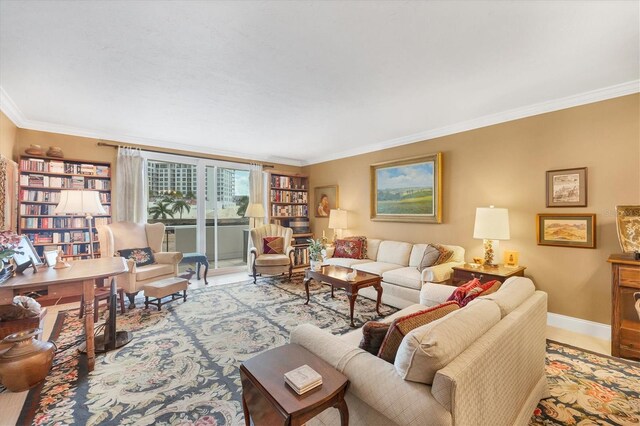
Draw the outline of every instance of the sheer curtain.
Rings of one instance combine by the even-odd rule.
[[[261,164],[252,164],[250,169],[249,182],[249,204],[264,204],[263,183],[263,170]],[[251,272],[251,254],[247,258],[247,268],[250,274]],[[248,246],[248,254],[252,246],[251,236],[249,232],[249,237],[247,242]],[[264,218],[261,224],[259,220],[255,220],[255,226],[261,226],[264,221]]]
[[[116,172],[117,176],[116,182],[117,188],[117,200],[115,214],[115,220],[139,223],[143,223],[147,221],[147,202],[146,179],[146,161],[142,156],[140,150],[129,148],[118,147],[118,151]]]

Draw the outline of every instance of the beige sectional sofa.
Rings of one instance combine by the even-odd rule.
[[[325,262],[326,264],[344,266],[382,276],[383,297],[381,302],[399,308],[403,308],[419,302],[421,288],[425,283],[430,282],[440,283],[448,280],[452,272],[452,267],[464,264],[465,249],[459,246],[443,245],[454,252],[450,261],[446,263],[427,268],[420,272],[417,268],[421,261],[425,250],[428,244],[415,244],[404,242],[375,239],[367,239],[367,259],[356,259],[328,257]],[[359,294],[374,300],[378,295],[373,287],[360,290]]]
[[[413,330],[404,337],[393,365],[357,347],[363,333],[359,329],[338,337],[309,324],[299,326],[291,333],[291,342],[303,346],[326,361],[349,378],[350,384],[346,396],[351,426],[428,425],[490,426],[526,425],[540,399],[548,396],[545,370],[547,295],[535,289],[530,278],[516,277],[507,280],[497,292],[480,298],[436,321]],[[330,408],[310,421],[309,425],[339,425],[338,411]],[[425,309],[424,305],[415,304],[385,319],[388,323],[395,318]],[[439,289],[438,296],[424,294],[430,300],[445,296],[444,289]]]

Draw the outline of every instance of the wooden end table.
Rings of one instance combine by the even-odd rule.
[[[349,379],[326,362],[301,346],[294,344],[289,344],[264,352],[242,363],[240,367],[240,373],[242,385],[242,402],[246,426],[250,426],[252,419],[255,426],[270,425],[301,425],[328,408],[333,407],[339,409],[342,426],[348,425],[348,410],[344,397],[349,384]],[[322,376],[322,385],[300,396],[284,382],[284,373],[307,364]]]
[[[457,266],[453,268],[452,284],[456,286],[463,284],[477,277],[482,283],[491,280],[496,280],[503,282],[508,278],[514,276],[519,276],[523,277],[526,267],[522,266],[512,267],[507,267],[503,265],[498,265],[495,267],[487,267],[483,265],[477,266],[473,266],[470,264],[465,264],[462,266]]]
[[[354,270],[353,269],[340,266],[329,265],[325,265],[318,271],[314,271],[309,268],[305,270],[305,277],[303,281],[305,288],[307,299],[305,306],[309,303],[310,298],[309,291],[309,281],[313,279],[320,283],[324,282],[331,285],[331,297],[334,298],[334,287],[341,288],[346,291],[350,306],[350,326],[355,327],[353,319],[355,301],[359,290],[363,288],[372,286],[376,289],[377,293],[376,312],[381,315],[379,309],[383,290],[381,284],[381,277],[377,275],[361,271],[357,271],[357,275],[354,281],[347,281],[346,275]]]

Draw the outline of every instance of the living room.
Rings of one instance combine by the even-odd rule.
[[[103,290],[78,277],[74,297],[41,304],[47,310],[42,341],[53,340],[51,368],[29,391],[0,391],[0,403],[6,424],[244,423],[248,412],[255,424],[277,424],[263,416],[258,389],[270,389],[258,375],[271,350],[304,349],[330,366],[320,372],[324,383],[306,402],[329,391],[335,371],[348,380],[320,416],[301,420],[310,424],[335,424],[346,409],[351,424],[634,424],[640,421],[638,348],[640,316],[634,309],[640,263],[632,252],[640,243],[621,223],[636,223],[640,201],[639,2],[509,3],[282,2],[212,3],[106,3],[32,2],[23,4],[2,0],[0,4],[0,153],[4,161],[15,163],[19,190],[3,190],[4,230],[29,235],[30,241],[49,232],[24,225],[22,207],[23,176],[38,174],[21,168],[26,158],[109,167],[110,199],[101,203],[110,226],[122,218],[143,214],[140,226],[119,229],[129,236],[155,223],[162,227],[147,244],[114,249],[150,247],[158,262],[174,251],[168,287],[150,288],[157,276],[115,295],[117,278]],[[441,306],[468,327],[499,315],[491,329],[475,330],[484,338],[457,350],[427,381],[411,378],[411,367],[363,350],[363,325],[387,323],[383,338],[405,317]],[[425,214],[389,214],[382,209],[382,179],[403,171],[417,188],[426,179],[432,208]],[[110,259],[100,228],[85,245],[98,253],[81,259],[65,254],[6,280],[14,296],[25,280],[76,271],[83,262]],[[519,293],[514,313],[491,294],[451,308],[458,286],[476,279],[504,281],[495,294]],[[365,287],[359,292],[342,276],[316,275],[310,261],[288,256],[308,252],[308,238],[324,246],[320,263],[353,267]],[[95,310],[99,315],[94,327],[128,331],[129,342],[89,360],[89,328]],[[165,198],[151,164],[180,164],[192,174],[188,188],[171,188],[173,199]],[[276,176],[306,198],[289,206],[307,208],[300,226],[280,218]],[[480,236],[480,212],[506,211],[506,236]],[[585,239],[549,238],[545,228],[569,220],[587,228]],[[563,204],[553,198],[554,183],[568,176],[579,183],[575,199]],[[413,330],[401,331],[400,354],[421,329],[452,334],[440,317]],[[460,251],[460,257],[421,268],[428,246]],[[416,286],[390,284],[389,273],[402,267],[418,279]],[[268,244],[267,237],[288,248],[274,247],[285,263],[259,264]],[[298,352],[268,360],[274,370],[299,361]],[[126,154],[141,159],[136,179],[124,173]],[[362,236],[359,259],[335,253],[353,245],[353,236]],[[228,206],[222,200],[224,169],[234,172]],[[495,271],[486,265],[486,241],[501,240],[494,248]],[[289,392],[305,412],[305,401],[282,381],[267,384]],[[464,361],[481,363],[485,373],[454,370]],[[417,164],[431,167],[428,179],[405,172]],[[382,399],[395,391],[410,408],[394,412],[395,398]],[[598,365],[606,367],[606,378],[584,374]],[[35,37],[20,33],[19,28],[40,28]],[[133,275],[114,263],[113,276]],[[84,294],[85,317],[79,320],[80,294]],[[622,215],[624,206],[636,207],[635,217]],[[110,304],[92,302],[101,290]],[[178,193],[182,194],[187,206],[177,210]],[[160,206],[173,203],[174,211],[162,214]],[[113,241],[122,241],[117,226],[111,230]],[[144,306],[149,297],[160,299],[158,306]],[[98,229],[102,214],[88,215]],[[72,268],[53,270],[67,259]],[[319,212],[327,195],[327,217]],[[533,365],[530,375],[516,363]],[[515,370],[498,375],[499,365]],[[208,190],[219,187],[215,202]],[[36,241],[36,257],[45,257]],[[282,404],[274,392],[270,404]]]

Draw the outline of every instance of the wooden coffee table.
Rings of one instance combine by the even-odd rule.
[[[361,271],[357,271],[357,275],[354,281],[347,281],[346,275],[354,270],[341,266],[327,265],[321,267],[320,271],[313,271],[310,269],[305,269],[305,277],[303,281],[305,287],[307,299],[305,305],[309,303],[309,281],[313,279],[320,283],[327,283],[331,285],[331,297],[334,297],[334,287],[341,288],[346,291],[350,306],[350,326],[355,327],[353,319],[355,301],[359,290],[363,288],[373,286],[377,292],[376,312],[381,315],[379,309],[383,290],[381,286],[381,277],[377,275]]]
[[[328,408],[333,407],[339,409],[342,426],[348,425],[348,409],[344,398],[349,382],[346,376],[336,370],[326,362],[301,346],[294,344],[288,344],[264,352],[242,363],[240,367],[240,373],[242,385],[242,402],[246,426],[250,426],[252,420],[255,426],[270,425],[301,425]],[[307,364],[322,376],[322,385],[300,396],[284,382],[284,373]]]

